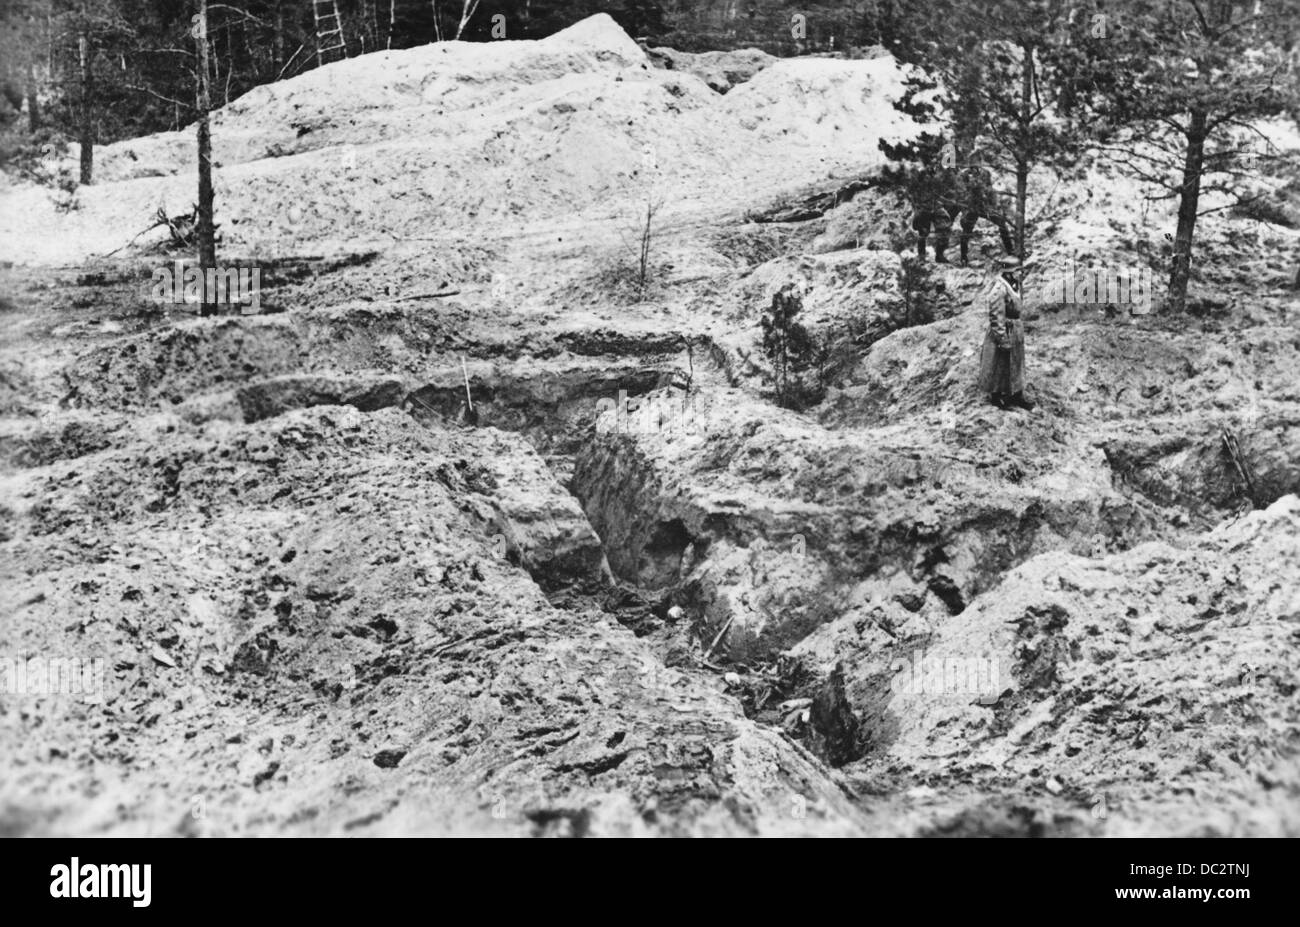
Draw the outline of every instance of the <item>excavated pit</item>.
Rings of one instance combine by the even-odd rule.
[[[41,545],[92,524],[123,549],[137,550],[147,522],[161,546],[199,537],[163,527],[180,506],[222,520],[234,549],[261,551],[249,580],[190,581],[240,620],[202,646],[159,625],[142,638],[167,641],[167,659],[217,680],[178,720],[201,717],[203,699],[229,699],[230,684],[253,706],[281,704],[277,686],[305,686],[303,697],[362,711],[420,694],[423,673],[455,688],[464,671],[437,667],[536,643],[529,622],[505,630],[479,618],[463,591],[529,577],[506,596],[551,609],[560,635],[621,625],[638,644],[623,675],[591,667],[590,711],[689,691],[713,706],[691,724],[747,725],[740,739],[784,769],[797,755],[823,809],[817,827],[890,831],[889,809],[924,833],[1088,833],[1096,828],[1076,817],[1046,824],[978,772],[936,773],[921,756],[942,722],[899,699],[899,668],[946,646],[1018,571],[1049,556],[1118,557],[1152,542],[1185,544],[1198,524],[1243,504],[1211,428],[1160,442],[1123,420],[1097,431],[1081,417],[1003,416],[982,408],[950,378],[922,405],[900,385],[900,351],[960,370],[964,320],[949,319],[874,341],[819,407],[795,414],[765,397],[753,360],[725,338],[678,334],[634,339],[597,328],[474,332],[482,310],[444,301],[433,316],[395,303],[335,306],[262,317],[177,321],[109,335],[70,359],[57,389],[64,406],[2,437],[9,477],[46,498],[12,514]],[[542,778],[646,776],[661,793],[658,821],[703,821],[702,745],[658,757],[628,733],[647,721],[543,722],[567,709],[550,708],[536,722]],[[1282,400],[1249,422],[1224,420],[1238,438],[1262,506],[1294,487],[1294,424]],[[449,719],[422,753],[402,710],[358,745],[370,769],[459,768],[468,743]],[[988,733],[1005,737],[1058,686],[1061,662],[1084,659],[1079,647],[1054,656],[1040,647],[1010,658]],[[586,806],[550,802],[545,785],[502,788],[525,832],[605,832]],[[68,594],[129,604],[153,594],[127,573],[83,587],[19,588],[41,610],[68,608]],[[377,806],[333,810],[323,790],[313,818],[280,819],[279,828],[314,833],[312,820],[345,820],[346,830],[390,832],[400,795]],[[275,770],[249,767],[259,791],[313,778],[309,765],[279,734]],[[469,531],[479,553],[438,567],[420,553],[422,529],[440,545]],[[413,619],[433,587],[447,616],[470,614],[462,628],[428,637]],[[1199,490],[1195,507],[1148,490],[1140,474],[1165,468]],[[948,783],[949,804],[891,794],[916,777]],[[460,527],[411,522],[430,491]],[[143,566],[155,588],[167,589],[167,565]],[[592,652],[626,646],[597,629]],[[488,789],[467,806],[492,808],[502,797]],[[353,562],[369,563],[375,577],[352,576]],[[410,589],[393,608],[392,588]]]

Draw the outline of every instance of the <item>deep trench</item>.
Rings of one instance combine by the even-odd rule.
[[[594,426],[597,411],[623,399],[635,400],[659,389],[682,386],[683,358],[671,355],[653,358],[612,354],[602,367],[562,376],[546,385],[507,376],[472,379],[467,392],[465,383],[421,386],[408,393],[404,405],[414,417],[436,416],[440,421],[464,427],[491,427],[522,434],[541,456],[558,482],[575,500],[598,538],[611,572],[603,585],[577,586],[534,573],[533,578],[556,607],[574,611],[600,611],[639,637],[649,637],[658,658],[668,664],[667,640],[681,630],[671,616],[677,605],[698,616],[701,611],[688,588],[692,566],[707,554],[710,543],[723,538],[740,546],[783,541],[756,524],[737,524],[712,516],[693,530],[685,521],[646,511],[645,523],[634,526],[637,536],[611,540],[590,507],[602,505],[600,472],[575,473],[575,461],[587,443],[595,439]],[[781,652],[836,615],[827,613],[791,629],[792,636],[759,664],[726,653],[726,627],[716,636],[700,617],[686,619],[704,657],[671,664],[713,684],[735,667],[744,672],[746,684],[730,689],[750,718],[774,728],[809,749],[825,766],[838,767],[884,750],[898,727],[888,708],[888,677],[865,680],[881,690],[880,696],[858,697],[856,715],[838,667],[825,674],[790,659]],[[916,537],[885,537],[872,557],[903,561],[920,552],[928,590],[954,615],[964,610],[970,597],[939,569],[948,560],[941,545],[928,545]],[[792,701],[808,701],[807,717],[792,729],[773,716],[773,706]],[[704,390],[711,376],[730,384],[730,372],[704,344],[694,357],[703,357]],[[861,579],[879,571],[881,563],[874,560],[839,564],[836,569]],[[1018,542],[995,571],[1000,576],[1024,558]],[[1036,533],[1038,518],[1018,526],[1020,542]],[[995,536],[1007,526],[963,524],[963,529],[984,530]],[[766,689],[750,686],[750,678],[765,678]],[[636,368],[610,373],[630,360]]]
[[[534,447],[558,482],[574,498],[595,533],[612,574],[601,584],[575,585],[562,576],[547,576],[540,567],[532,575],[554,606],[573,611],[601,611],[641,638],[649,638],[659,659],[667,661],[665,641],[681,629],[672,616],[673,606],[686,606],[689,614],[699,614],[686,582],[693,565],[706,555],[710,544],[721,538],[744,548],[756,542],[787,542],[753,521],[712,514],[693,528],[680,518],[647,517],[633,528],[640,534],[612,541],[590,509],[600,503],[599,474],[575,474],[575,462],[586,444],[593,440],[597,412],[626,400],[635,401],[656,390],[709,389],[711,382],[737,386],[736,358],[705,337],[689,341],[675,333],[640,342],[602,332],[571,332],[555,337],[566,359],[544,354],[542,371],[519,372],[509,367],[487,374],[442,376],[412,388],[373,388],[347,398],[306,388],[293,402],[308,404],[347,403],[365,411],[398,404],[417,420],[436,421],[452,427],[492,427],[522,435]],[[795,698],[812,700],[822,735],[814,745],[776,724],[788,736],[810,747],[827,765],[838,766],[868,754],[888,739],[891,723],[883,703],[859,699],[860,720],[854,718],[840,682],[784,660],[779,652],[835,615],[826,614],[798,627],[759,671],[773,670],[778,687],[757,692],[745,685],[733,691],[749,717],[771,723],[771,703]],[[703,659],[671,664],[716,684],[720,675],[736,666],[745,671],[753,667],[727,653],[727,628],[717,635],[699,619],[690,618]],[[967,596],[940,573],[933,575],[928,588],[954,614],[965,608]],[[918,546],[914,538],[894,538],[896,550],[879,547],[872,556],[905,557]],[[283,406],[262,408],[252,399],[245,406],[246,421],[257,421],[284,411]],[[880,566],[872,560],[837,565],[857,576],[868,576]],[[469,355],[480,361],[489,359],[491,351]],[[858,737],[859,722],[871,736]],[[944,559],[937,551],[934,566]],[[316,379],[304,371],[303,381]]]
[[[659,661],[714,687],[735,668],[762,681],[729,688],[748,718],[771,727],[807,749],[826,766],[839,766],[866,755],[867,747],[845,693],[843,675],[821,676],[799,661],[776,653],[756,664],[743,656],[734,661],[726,651],[727,626],[719,632],[708,625],[687,587],[691,567],[705,556],[715,535],[755,542],[744,530],[713,518],[694,534],[680,518],[655,519],[640,540],[618,547],[600,528],[589,507],[600,504],[600,474],[575,474],[575,462],[586,444],[594,439],[597,414],[626,400],[634,410],[636,401],[657,390],[707,389],[707,381],[733,384],[733,372],[719,362],[725,355],[710,342],[694,345],[693,357],[670,355],[658,357],[611,355],[608,363],[583,375],[561,376],[541,387],[536,380],[497,375],[453,384],[425,384],[408,392],[400,405],[417,420],[435,420],[445,427],[491,427],[524,435],[559,483],[575,500],[598,538],[609,570],[601,582],[574,582],[571,577],[546,575],[544,566],[528,571],[554,607],[573,612],[604,614],[650,645]],[[775,709],[791,698],[811,703],[802,725],[783,724]],[[702,657],[690,659],[673,650],[682,633],[696,640]],[[612,374],[607,371],[631,360],[636,367]]]

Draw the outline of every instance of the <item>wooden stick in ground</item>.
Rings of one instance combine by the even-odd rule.
[[[462,368],[467,398],[467,407],[469,412],[473,413],[472,399],[470,391],[470,387],[468,377],[464,356],[462,356]]]
[[[1238,441],[1235,435],[1229,430],[1223,429],[1221,433],[1224,447],[1228,454],[1230,461],[1235,469],[1253,506],[1255,495],[1253,482],[1248,474],[1246,465],[1242,457]]]
[[[729,629],[734,619],[734,614],[727,619],[727,620],[713,640],[705,654],[703,659],[707,660],[723,637]]]

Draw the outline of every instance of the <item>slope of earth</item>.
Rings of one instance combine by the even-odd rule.
[[[1300,595],[1294,580],[1300,565],[1300,501],[1293,495],[1218,528],[1184,548],[1154,541],[1095,560],[1058,551],[1027,562],[894,667],[886,682],[889,706],[868,725],[882,761],[867,773],[930,786],[912,811],[931,818],[934,832],[978,832],[1001,820],[1010,830],[1038,828],[1112,835],[1294,835],[1300,831],[1296,649],[1300,644]],[[934,793],[957,783],[982,797],[963,804]],[[856,663],[859,674],[873,660]]]
[[[599,576],[601,547],[580,512],[521,439],[492,430],[450,432],[418,424],[403,414],[329,407],[286,414],[265,427],[233,427],[214,437],[172,436],[68,463],[27,470],[6,480],[5,651],[27,655],[74,654],[107,662],[105,690],[82,697],[6,698],[0,728],[7,760],[0,819],[6,832],[395,833],[453,832],[602,834],[841,833],[855,829],[855,811],[810,756],[744,717],[735,700],[655,662],[648,648],[615,623],[553,609],[515,562],[548,575]]]

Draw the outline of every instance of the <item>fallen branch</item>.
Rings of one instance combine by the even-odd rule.
[[[429,656],[437,656],[449,649],[453,647],[467,642],[474,638],[472,635],[464,635],[441,644],[429,651]]]
[[[126,84],[127,89],[134,90],[148,94],[162,101],[189,109],[193,108],[193,104],[171,98],[157,92],[147,87],[130,84]]]
[[[298,48],[288,60],[282,68],[277,76],[277,80],[283,78],[285,72],[305,46],[300,44]]]
[[[153,224],[135,235],[127,242],[123,245],[107,253],[104,257],[109,257],[127,248],[142,236],[162,225],[169,224],[164,217],[159,219]]]
[[[407,301],[421,299],[431,299],[457,295],[461,292],[455,288],[454,290],[441,291],[433,293],[428,293],[414,294],[407,296],[396,297],[393,301]]]

